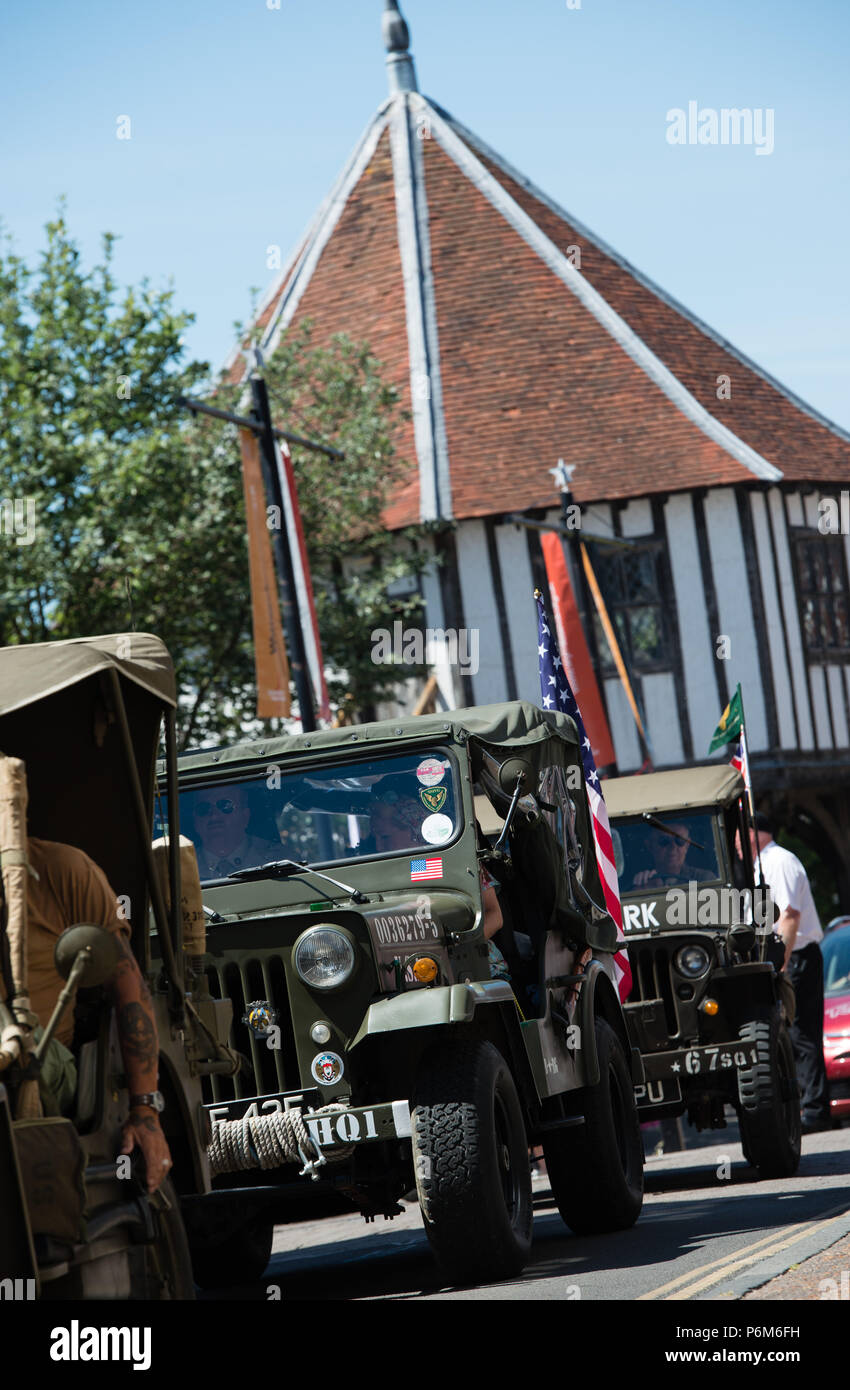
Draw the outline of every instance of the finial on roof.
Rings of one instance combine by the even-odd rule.
[[[387,65],[391,95],[400,92],[418,90],[413,59],[409,51],[410,39],[408,26],[399,10],[397,0],[385,0],[385,9],[382,18],[382,32],[387,53]]]

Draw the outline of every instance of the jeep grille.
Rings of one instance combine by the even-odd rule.
[[[230,998],[233,1008],[233,1022],[229,1040],[230,1045],[250,1060],[253,1074],[241,1071],[234,1077],[211,1076],[203,1078],[204,1102],[209,1103],[299,1090],[300,1079],[283,962],[279,955],[270,953],[240,962],[228,961],[208,967],[209,993],[217,998]],[[243,1021],[248,1003],[264,999],[275,1009],[280,1030],[280,1047],[268,1048],[266,1038],[257,1038]]]
[[[630,1004],[659,998],[663,1001],[668,1034],[675,1038],[679,1032],[678,1014],[670,976],[670,962],[668,952],[664,947],[655,949],[651,946],[638,946],[631,944],[629,948],[629,958],[633,973],[633,988],[629,998]]]

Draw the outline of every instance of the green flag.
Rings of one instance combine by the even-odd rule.
[[[712,737],[708,752],[711,753],[722,746],[738,739],[743,726],[743,709],[740,685],[738,685],[732,698],[723,713],[716,729]]]

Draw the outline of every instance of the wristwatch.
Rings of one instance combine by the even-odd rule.
[[[158,1090],[150,1093],[130,1094],[130,1110],[143,1106],[151,1108],[158,1113],[164,1112],[165,1104],[162,1092]]]

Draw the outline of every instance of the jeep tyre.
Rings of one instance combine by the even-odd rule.
[[[271,1254],[274,1230],[273,1223],[258,1222],[236,1230],[223,1240],[213,1245],[192,1245],[191,1260],[195,1281],[201,1289],[210,1290],[258,1282],[266,1270]]]
[[[153,1242],[138,1245],[130,1252],[131,1268],[131,1299],[154,1301],[177,1300],[194,1300],[196,1296],[193,1277],[190,1251],[176,1192],[170,1178],[165,1178],[154,1195],[148,1197],[156,1235]]]
[[[643,1152],[632,1081],[623,1048],[615,1032],[603,1017],[595,1018],[595,1033],[600,1072],[599,1085],[585,1089],[583,1107],[584,1125],[552,1132],[543,1139],[543,1151],[552,1193],[563,1221],[578,1235],[595,1234],[632,1227],[641,1211],[643,1196]]]
[[[531,1248],[532,1200],[528,1140],[518,1095],[507,1062],[489,1041],[471,1040],[437,1048],[426,1055],[419,1069],[412,1105],[412,1146],[417,1190],[427,1235],[441,1269],[452,1282],[494,1281],[518,1275],[527,1261]]]
[[[744,1155],[756,1169],[760,1178],[779,1178],[791,1176],[798,1170],[801,1148],[801,1122],[799,1094],[793,1050],[788,1030],[777,1012],[767,1021],[751,1021],[739,1029],[739,1040],[758,1049],[758,1061],[747,1069],[738,1070],[738,1114]]]

